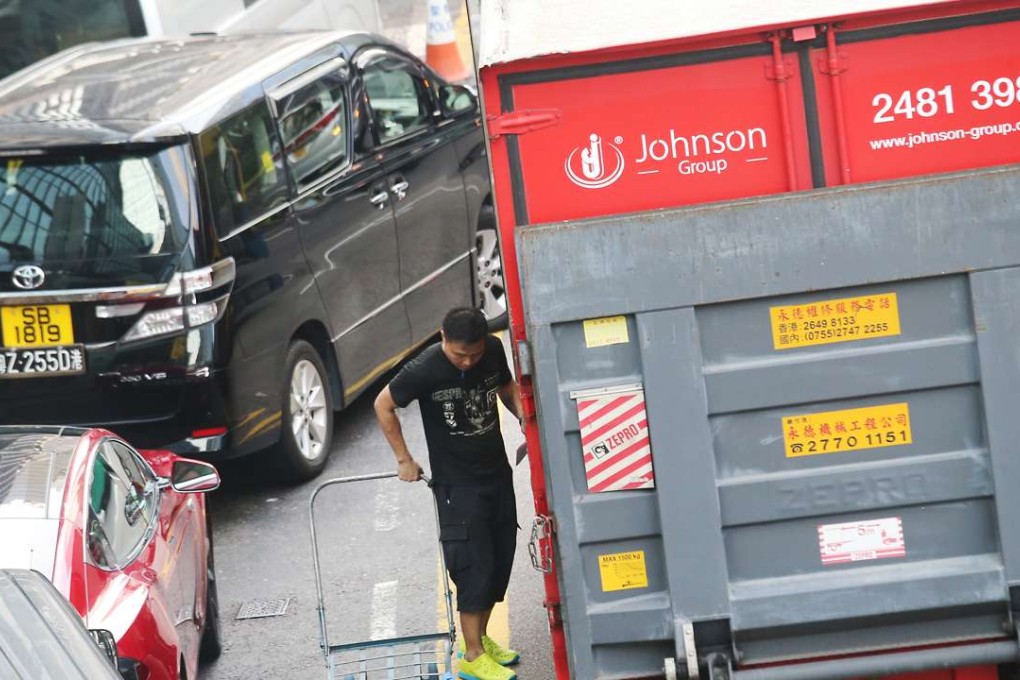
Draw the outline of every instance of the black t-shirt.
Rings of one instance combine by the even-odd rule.
[[[428,448],[433,481],[444,484],[463,484],[489,480],[502,473],[510,472],[499,423],[498,403],[498,389],[512,380],[502,344],[496,337],[487,336],[484,354],[477,364],[464,373],[449,361],[438,343],[428,348],[401,369],[389,385],[394,402],[401,408],[418,399]]]

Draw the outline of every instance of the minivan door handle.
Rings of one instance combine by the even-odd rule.
[[[372,188],[373,193],[369,199],[370,203],[374,205],[381,210],[385,209],[389,199],[389,195],[384,186],[382,185],[378,185]]]
[[[402,176],[395,176],[392,180],[390,190],[397,199],[398,200],[403,200],[406,196],[410,184]]]

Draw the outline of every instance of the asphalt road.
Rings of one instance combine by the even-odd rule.
[[[220,660],[201,669],[202,680],[276,680],[327,678],[327,671],[321,654],[308,514],[310,495],[319,483],[327,479],[395,470],[392,454],[376,425],[371,403],[386,377],[335,419],[334,447],[328,467],[320,478],[299,486],[282,486],[258,472],[257,460],[241,460],[220,465],[223,487],[211,495],[224,650]],[[423,483],[409,484],[387,479],[328,486],[316,502],[316,519],[330,644],[356,643],[374,639],[444,631],[446,624],[431,496]],[[540,574],[532,569],[527,552],[528,531],[533,513],[527,460],[514,471],[521,531],[515,567],[506,606],[494,612],[490,632],[522,653],[518,674],[520,680],[552,680],[553,675]],[[406,438],[413,453],[427,469],[427,457],[420,419],[415,404],[401,413]],[[284,601],[287,607],[283,615],[237,620],[244,604],[266,611]],[[523,439],[512,416],[503,428],[509,456]]]

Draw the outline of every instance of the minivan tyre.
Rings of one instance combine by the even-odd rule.
[[[475,284],[478,307],[485,316],[490,331],[502,330],[507,327],[509,319],[505,284],[494,207],[487,204],[482,207],[479,217],[476,233],[475,264],[476,268],[476,279]]]
[[[313,478],[322,472],[329,457],[333,432],[333,401],[329,386],[328,374],[322,359],[313,346],[304,340],[295,340],[290,346],[286,357],[282,395],[282,408],[281,437],[276,457],[276,468],[288,481],[299,482]]]

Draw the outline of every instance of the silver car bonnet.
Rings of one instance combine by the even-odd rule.
[[[40,572],[49,579],[53,579],[53,571],[59,522],[55,519],[8,519],[0,519],[0,568],[29,569]]]
[[[16,568],[35,569],[52,579],[59,522],[70,461],[81,435],[81,430],[13,428],[0,428],[0,568]]]
[[[0,429],[0,521],[8,519],[58,519],[60,515],[69,465],[76,446],[80,440],[82,431],[75,429],[4,427]]]

